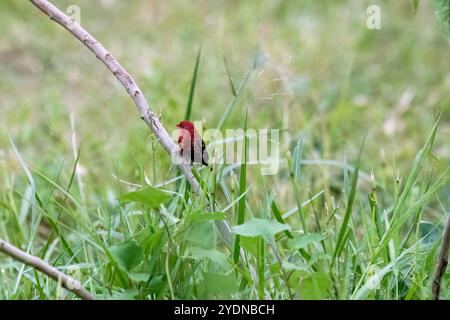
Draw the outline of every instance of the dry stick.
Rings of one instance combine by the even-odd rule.
[[[195,193],[201,192],[201,188],[199,184],[192,173],[192,167],[184,162],[177,152],[177,147],[163,126],[159,118],[151,109],[143,94],[138,86],[131,76],[109,52],[91,35],[75,21],[73,20],[48,1],[44,0],[28,0],[43,12],[50,17],[50,19],[61,25],[93,52],[99,60],[103,62],[123,86],[131,97],[137,108],[140,114],[141,119],[149,126],[164,148],[171,157],[172,161],[178,165]],[[215,223],[223,239],[228,245],[232,245],[231,229],[227,220],[216,220]]]
[[[439,300],[440,295],[441,283],[442,276],[443,276],[447,266],[448,262],[448,253],[450,245],[450,213],[443,233],[441,246],[434,278],[432,284],[432,295],[434,300]]]
[[[0,240],[0,251],[15,259],[40,271],[56,281],[61,283],[63,287],[77,295],[79,298],[87,300],[93,300],[94,298],[81,284],[80,282],[68,276],[47,263],[41,259],[32,255],[26,253],[16,247],[1,239]]]
[[[173,158],[173,160],[181,160],[177,153],[175,144],[161,123],[158,117],[151,109],[140,89],[131,76],[107,50],[98,41],[76,22],[69,17],[49,2],[45,0],[31,0],[29,1],[50,17],[50,19],[61,25],[93,52],[99,60],[103,62],[106,66],[114,75],[124,87],[133,100],[140,114],[142,120],[151,128],[153,132],[165,149]],[[179,165],[189,182],[196,191],[200,188],[192,173],[190,165],[186,164]]]
[[[48,1],[44,0],[28,0],[43,12],[50,17],[50,19],[61,25],[93,52],[99,60],[103,62],[119,81],[130,95],[140,114],[141,119],[150,127],[152,131],[164,148],[181,170],[195,193],[199,193],[202,190],[192,173],[192,168],[189,164],[185,163],[178,153],[176,145],[162,124],[159,118],[151,109],[143,94],[138,86],[131,76],[109,52],[91,35],[82,27]],[[227,221],[217,219],[216,224],[222,237],[230,245],[231,243],[231,230]]]

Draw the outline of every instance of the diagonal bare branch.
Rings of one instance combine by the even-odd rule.
[[[68,276],[54,267],[39,258],[24,252],[18,248],[5,241],[0,238],[0,251],[15,259],[40,271],[56,281],[61,283],[63,287],[77,295],[79,298],[87,300],[93,300],[94,298],[81,284],[80,282]]]
[[[74,21],[64,13],[48,1],[44,0],[28,0],[57,23],[62,26],[93,52],[99,60],[103,62],[124,87],[134,102],[139,112],[141,118],[150,128],[161,144],[186,177],[194,192],[198,193],[202,190],[197,181],[192,173],[192,167],[184,161],[178,154],[176,145],[162,124],[158,116],[153,112],[144,95],[136,83],[131,76],[103,45],[98,41],[75,21]],[[231,245],[231,231],[228,222],[223,220],[217,220],[216,224],[224,240]]]
[[[141,119],[149,126],[154,134],[159,140],[161,144],[165,149],[173,158],[179,165],[194,190],[198,190],[199,186],[193,175],[189,164],[182,163],[182,159],[177,154],[175,144],[161,123],[157,115],[151,109],[147,101],[139,87],[131,76],[113,56],[97,40],[75,21],[73,20],[48,1],[44,0],[31,0],[29,1],[50,17],[50,19],[61,25],[93,52],[99,60],[103,62],[124,87],[134,102],[140,114]]]

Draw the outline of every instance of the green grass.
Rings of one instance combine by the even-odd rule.
[[[333,1],[324,5],[317,1],[245,2],[237,6],[224,2],[172,3],[131,1],[126,5],[116,2],[111,6],[85,0],[79,0],[82,23],[131,72],[170,133],[182,117],[204,121],[206,128],[280,128],[281,165],[276,175],[261,176],[261,166],[245,163],[193,171],[205,191],[196,196],[137,114],[128,96],[90,52],[30,5],[5,0],[0,5],[0,231],[1,238],[41,258],[77,279],[98,299],[430,299],[432,278],[444,222],[450,210],[450,151],[448,141],[450,135],[449,50],[445,33],[435,20],[432,2],[379,2],[382,9],[382,30],[369,31],[365,26],[365,8],[374,1]],[[0,254],[0,299],[75,299],[74,295],[40,273]],[[224,243],[215,222],[226,219],[233,227],[233,244]],[[447,271],[443,279],[441,297],[450,299],[450,276]],[[74,1],[58,1],[59,8],[64,8]],[[247,149],[247,137],[240,146]]]

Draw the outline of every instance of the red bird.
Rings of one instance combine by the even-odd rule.
[[[186,159],[192,163],[200,163],[203,165],[208,166],[209,164],[208,155],[205,144],[202,138],[198,133],[193,123],[189,121],[185,120],[176,125],[180,130],[178,139],[178,143],[180,148],[180,156]]]

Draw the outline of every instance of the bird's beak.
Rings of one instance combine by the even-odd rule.
[[[180,128],[180,124],[177,124],[176,127]]]

